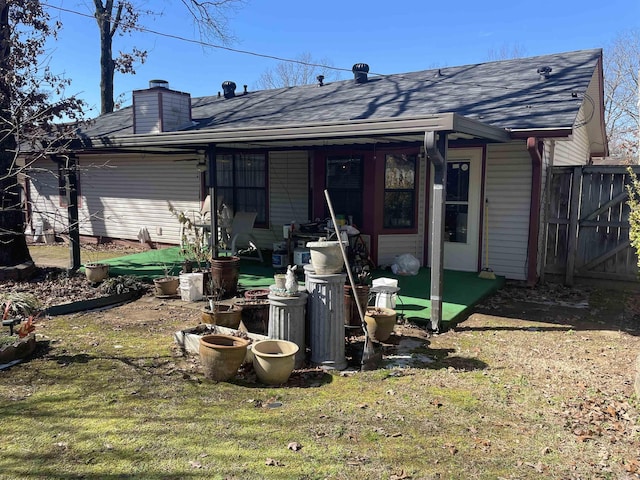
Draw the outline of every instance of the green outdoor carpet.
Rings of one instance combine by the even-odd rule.
[[[444,275],[443,312],[443,322],[452,322],[464,315],[470,308],[484,298],[502,287],[504,283],[504,277],[497,276],[495,280],[481,279],[476,272],[462,272],[445,270]],[[178,275],[183,261],[179,247],[164,248],[105,260],[110,266],[110,276],[127,275],[135,275],[147,280],[164,276],[165,268],[170,275]],[[417,276],[403,276],[395,275],[389,270],[374,270],[371,277],[375,279],[383,277],[398,280],[399,291],[396,306],[397,313],[404,315],[407,320],[418,322],[426,322],[430,317],[430,268],[421,268]],[[276,271],[271,265],[269,255],[265,255],[265,263],[245,259],[241,259],[239,281],[241,289],[267,288],[273,284],[273,275]]]

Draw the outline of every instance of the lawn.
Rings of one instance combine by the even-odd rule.
[[[633,394],[634,362],[640,347],[637,311],[632,293],[581,290],[589,302],[589,309],[552,300],[545,291],[536,302],[533,290],[508,287],[481,306],[453,330],[427,338],[416,335],[414,354],[422,354],[423,364],[410,368],[384,368],[367,372],[324,372],[313,369],[297,371],[286,385],[276,388],[259,385],[249,367],[231,382],[215,383],[204,379],[196,357],[184,357],[172,342],[172,332],[198,323],[199,310],[148,296],[119,308],[40,320],[36,330],[41,341],[35,358],[0,373],[0,479],[129,479],[311,479],[636,478],[640,471],[640,431],[637,400]],[[416,329],[398,327],[396,336],[415,336]]]

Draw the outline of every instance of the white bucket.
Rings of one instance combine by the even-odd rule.
[[[200,271],[195,273],[186,273],[180,274],[179,281],[179,288],[182,300],[192,302],[199,301],[204,298],[204,274]]]

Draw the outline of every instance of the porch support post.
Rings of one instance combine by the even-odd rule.
[[[444,225],[446,190],[446,182],[447,134],[443,133],[438,134],[433,131],[425,131],[424,145],[427,155],[434,167],[434,175],[432,199],[431,251],[431,288],[430,292],[431,312],[430,319],[432,331],[439,332],[442,320],[444,257]]]
[[[532,176],[530,206],[528,248],[527,257],[528,255],[527,282],[528,286],[533,286],[537,283],[538,277],[538,262],[539,230],[541,219],[540,211],[542,207],[541,203],[542,183],[542,158],[543,144],[535,137],[529,137],[527,140],[527,149],[531,159],[532,165]]]
[[[65,191],[67,207],[67,215],[69,239],[69,270],[73,272],[78,270],[81,265],[79,220],[78,197],[77,157],[66,154],[63,158],[56,156],[52,156],[51,159],[60,166],[59,171],[63,178],[63,183],[65,187]]]
[[[217,174],[216,151],[216,144],[210,144],[207,149],[205,155],[206,155],[207,173],[206,177],[210,204],[210,226],[213,257],[218,257],[218,221],[217,216],[218,210],[216,189],[217,191]]]

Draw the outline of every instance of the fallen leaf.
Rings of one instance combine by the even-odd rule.
[[[202,468],[202,464],[200,462],[194,461],[189,461],[190,466],[193,468],[197,469],[201,469]]]
[[[403,470],[401,470],[400,473],[397,474],[393,474],[390,476],[390,480],[400,480],[411,479],[412,477]]]
[[[271,458],[267,458],[265,462],[265,465],[270,466],[282,466],[284,465],[280,462]]]
[[[298,451],[302,449],[302,445],[300,443],[296,442],[290,442],[287,447],[290,450],[294,451]]]

